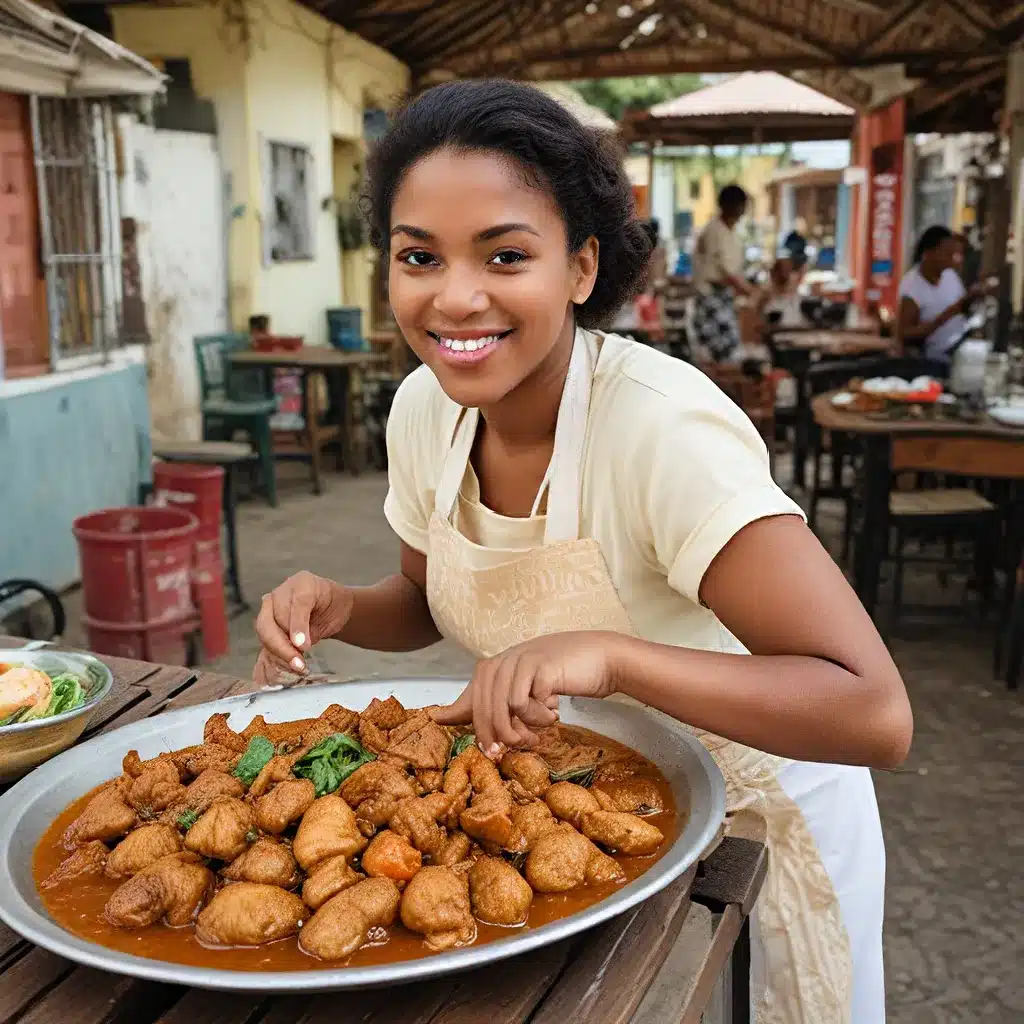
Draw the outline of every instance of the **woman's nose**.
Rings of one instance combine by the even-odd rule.
[[[475,275],[454,272],[450,269],[444,275],[439,289],[434,298],[433,304],[435,309],[444,316],[454,321],[464,319],[474,314],[486,311],[490,304],[488,294],[480,285],[480,281]]]

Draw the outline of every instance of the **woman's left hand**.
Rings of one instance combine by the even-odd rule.
[[[558,696],[563,695],[603,698],[614,691],[614,652],[621,637],[613,633],[591,631],[555,633],[535,638],[478,663],[470,683],[453,705],[433,711],[433,716],[439,723],[451,725],[472,724],[479,747],[492,759],[501,752],[501,744],[512,746],[530,745],[538,741],[533,729],[548,727],[557,720]]]

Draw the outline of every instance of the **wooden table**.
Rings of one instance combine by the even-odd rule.
[[[985,415],[978,421],[884,418],[832,404],[834,391],[813,397],[810,408],[815,422],[823,429],[857,437],[863,452],[863,524],[855,549],[854,582],[858,594],[869,613],[874,615],[877,605],[881,563],[886,553],[891,472],[912,468],[956,475],[1024,480],[1024,430],[1005,427]]]
[[[708,907],[714,915],[714,933],[687,940],[686,960],[694,966],[672,975],[673,991],[686,994],[683,1015],[671,1017],[673,1024],[697,1024],[714,991],[731,974],[728,1001],[735,1004],[732,1024],[749,1020],[749,914],[762,886],[768,859],[762,843],[729,837],[687,875],[640,906],[580,936],[486,968],[407,986],[315,996],[276,996],[216,993],[127,978],[78,966],[25,941],[0,924],[0,1024],[155,1024],[349,1024],[583,1024],[628,1024],[676,942],[694,902]],[[110,695],[97,712],[84,738],[169,710],[252,690],[253,684],[229,676],[103,656],[116,678]],[[19,647],[25,640],[0,636],[0,646]]]
[[[371,369],[388,369],[391,357],[385,353],[341,351],[332,347],[305,345],[293,351],[260,351],[249,349],[227,353],[232,366],[262,369],[264,376],[264,386],[268,394],[273,394],[272,371],[278,369],[292,369],[301,372],[307,446],[291,454],[311,460],[315,494],[322,491],[322,450],[325,445],[336,439],[341,443],[344,467],[356,475],[365,467],[367,442],[363,413],[361,389],[352,387],[352,376]],[[327,381],[330,406],[336,410],[336,422],[325,424],[319,422],[310,392],[310,377],[311,373],[323,373]]]
[[[810,445],[808,372],[814,363],[823,359],[843,359],[872,356],[883,356],[892,350],[894,342],[879,335],[875,326],[868,329],[848,330],[844,329],[830,330],[817,328],[805,330],[782,329],[768,333],[767,338],[775,366],[792,374],[796,387],[793,465],[794,483],[803,490],[807,489],[807,461]]]

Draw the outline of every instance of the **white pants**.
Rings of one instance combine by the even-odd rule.
[[[850,1024],[885,1024],[885,1002],[882,937],[884,904],[885,852],[875,794],[869,768],[799,762],[783,768],[777,779],[785,792],[799,806],[834,888],[850,943],[853,966],[852,1014]],[[751,958],[752,992],[757,992],[763,971],[759,946],[757,905],[751,915]],[[789,1021],[785,1024],[840,1024],[832,1021]]]

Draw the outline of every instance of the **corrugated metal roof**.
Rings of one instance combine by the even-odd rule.
[[[121,93],[141,95],[163,91],[165,77],[157,68],[130,50],[60,14],[40,7],[28,0],[0,0],[0,42],[5,43],[6,59],[47,66],[66,77],[68,94],[73,95],[79,90],[96,95]]]
[[[725,81],[653,106],[649,113],[655,117],[688,117],[751,114],[797,114],[802,115],[848,117],[855,113],[852,109],[803,84],[776,72],[745,72]]]

